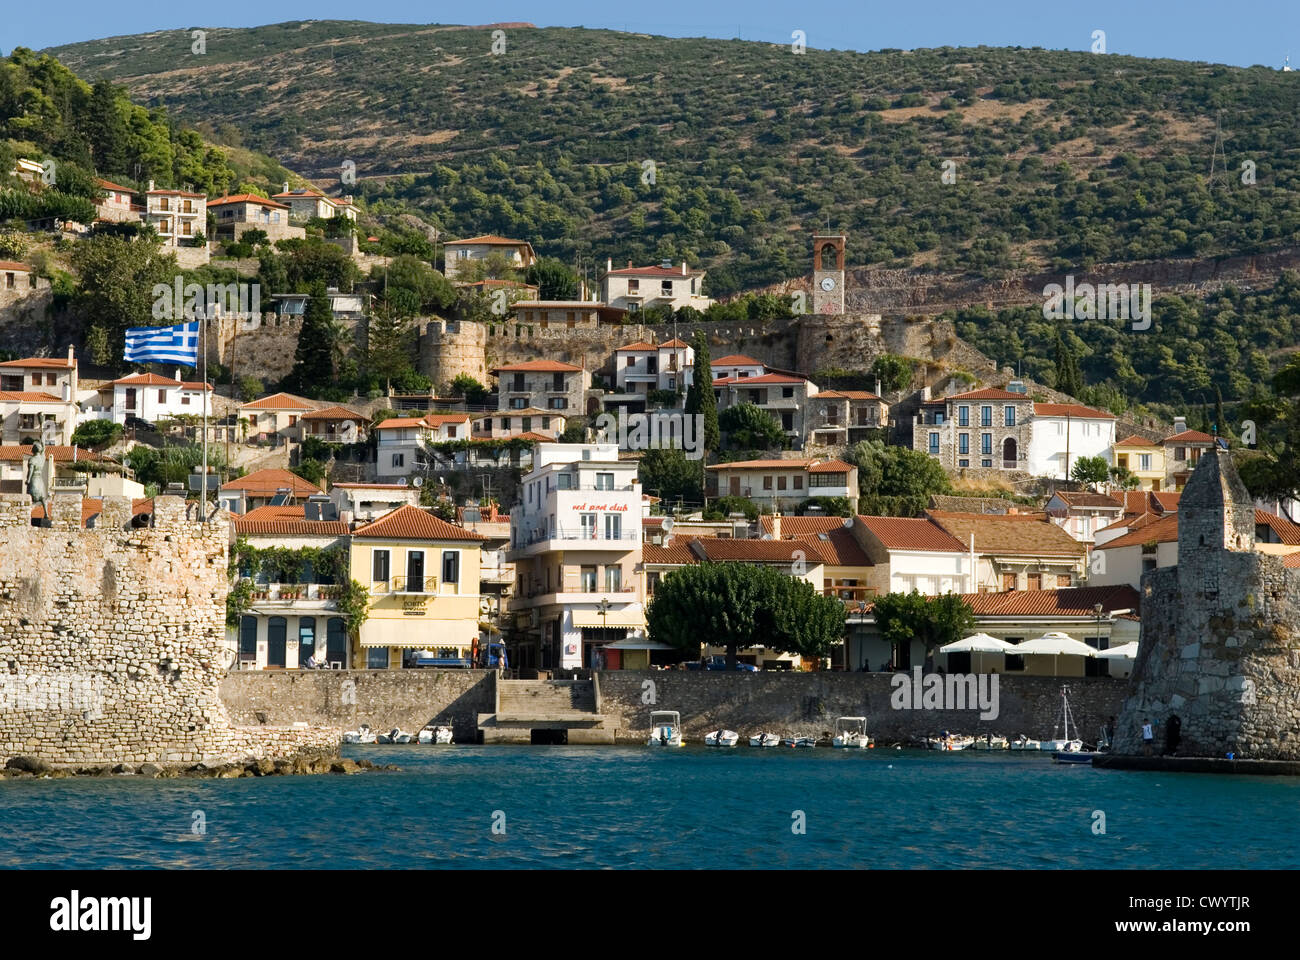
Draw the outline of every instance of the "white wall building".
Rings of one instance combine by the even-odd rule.
[[[1075,404],[1034,403],[1034,413],[1031,427],[1029,470],[1034,476],[1067,478],[1079,458],[1100,456],[1110,464],[1111,448],[1115,441],[1115,415]]]
[[[684,391],[693,381],[694,349],[678,338],[659,344],[639,342],[615,350],[615,381],[619,393],[647,393],[653,390]]]
[[[134,374],[114,381],[101,387],[96,395],[95,405],[90,412],[94,417],[124,424],[128,418],[137,418],[150,422],[175,416],[190,415],[196,416],[211,415],[212,387],[201,382],[181,380],[178,368],[176,378],[172,379],[151,373]]]

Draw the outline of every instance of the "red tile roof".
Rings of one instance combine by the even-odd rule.
[[[763,362],[745,355],[734,354],[711,360],[711,367],[722,366],[765,366]]]
[[[181,381],[151,373],[137,373],[112,381],[110,385],[158,386],[180,387]]]
[[[963,393],[950,395],[939,399],[940,402],[952,400],[1015,400],[1024,401],[1029,399],[1026,394],[1015,393],[997,388],[984,388]]]
[[[1118,419],[1112,414],[1077,404],[1034,403],[1034,415],[1041,417],[1068,417],[1078,419],[1106,419],[1113,420]]]
[[[712,470],[739,469],[770,469],[783,468],[805,470],[815,461],[811,459],[760,459],[762,460],[740,461],[710,465],[705,469]]]
[[[825,562],[820,544],[815,541],[803,540],[764,540],[706,537],[695,538],[694,549],[710,562],[738,562],[780,564],[792,564],[799,561],[812,565]]]
[[[117,184],[113,182],[105,180],[101,178],[96,178],[96,183],[105,189],[131,193],[137,192],[133,188]]]
[[[303,506],[268,506],[256,508],[241,516],[233,518],[236,534],[275,534],[321,536],[345,536],[348,532],[348,524],[341,520],[322,521],[306,519]]]
[[[1076,491],[1063,491],[1057,490],[1054,495],[1070,506],[1103,508],[1119,510],[1123,509],[1124,504],[1115,498],[1105,494],[1086,491],[1082,492]]]
[[[229,195],[208,201],[208,207],[244,203],[251,203],[281,209],[291,209],[288,205],[266,198],[246,193],[235,195]]]
[[[857,519],[888,549],[924,551],[956,552],[964,553],[968,548],[936,523],[927,518],[897,518],[859,515]]]
[[[1300,552],[1294,552],[1283,556],[1283,562],[1284,566],[1290,568],[1300,568]]]
[[[66,445],[51,445],[45,447],[45,455],[53,457],[56,463],[91,460],[96,461],[102,461],[110,459],[87,449]],[[28,444],[21,445],[6,445],[0,446],[0,461],[19,461],[32,455],[32,445]]]
[[[1142,524],[1127,533],[1095,548],[1105,550],[1140,545],[1153,542],[1157,543],[1178,542],[1178,515],[1173,513]]]
[[[808,473],[844,473],[854,469],[853,465],[837,459],[833,459],[822,462],[813,463],[808,468]]]
[[[1210,435],[1196,430],[1186,430],[1166,437],[1161,444],[1212,445],[1215,439]]]
[[[455,525],[434,516],[426,510],[412,505],[404,505],[353,532],[355,537],[377,539],[404,539],[438,541],[483,541],[485,537],[477,533]]]
[[[606,276],[630,276],[660,278],[674,278],[681,279],[691,276],[699,275],[703,271],[690,271],[684,274],[680,266],[673,268],[667,268],[657,265],[652,266],[624,268],[607,271]]]
[[[147,196],[176,196],[206,199],[206,194],[169,189],[156,189],[147,191]]]
[[[319,410],[312,411],[302,416],[302,420],[351,420],[363,422],[369,422],[369,417],[345,407],[336,405]]]
[[[1180,502],[1181,495],[1181,491],[1149,491],[1151,501],[1164,512],[1172,512],[1177,510]]]
[[[0,270],[24,272],[32,272],[29,265],[14,261],[0,260]]]
[[[678,338],[674,338],[658,345],[658,346],[666,348],[688,348],[691,346]]]
[[[298,396],[283,392],[279,392],[242,404],[240,409],[267,410],[301,410],[310,411],[314,409],[314,404],[310,401]]]
[[[713,380],[713,385],[748,385],[757,384],[762,385],[807,383],[807,379],[803,377],[777,373],[767,373],[762,375],[753,377],[729,377],[717,378]]]
[[[531,244],[527,241],[510,239],[497,235],[483,235],[475,237],[447,242],[443,246],[475,244],[482,245],[498,245],[527,246],[531,248]]]
[[[493,369],[492,373],[507,372],[582,372],[583,368],[555,361],[541,360],[535,360],[501,366]]]
[[[653,344],[645,342],[636,342],[619,348],[614,352],[633,352],[631,351],[644,352],[657,351],[657,346]]]
[[[1045,514],[974,514],[931,510],[926,513],[961,543],[968,544],[973,533],[977,554],[1027,556],[1078,557],[1086,555],[1088,546],[1076,540],[1054,523],[1048,521]]]
[[[25,391],[0,391],[0,400],[11,402],[63,402],[60,397],[45,392]]]
[[[65,357],[31,357],[10,361],[0,362],[0,367],[49,368],[72,368],[76,366],[76,360],[70,360]]]
[[[829,398],[834,399],[867,400],[883,401],[881,397],[865,390],[824,390],[815,395],[815,399]]]
[[[1255,509],[1255,524],[1269,526],[1279,538],[1280,543],[1293,546],[1300,545],[1300,526],[1281,516],[1264,510]]]
[[[642,544],[642,554],[643,564],[685,565],[699,562],[699,558],[692,550],[690,544],[694,538],[679,537],[673,536],[663,545],[648,543]]]
[[[1162,441],[1155,441],[1149,440],[1139,435],[1133,434],[1115,443],[1114,446],[1119,447],[1159,447]]]
[[[1104,615],[1113,610],[1138,609],[1140,604],[1139,593],[1127,584],[1055,589],[1021,590],[990,593],[963,594],[962,598],[970,605],[977,617],[1010,616],[1059,616],[1096,617],[1094,605],[1101,602]]]
[[[305,496],[325,492],[301,477],[285,469],[270,468],[255,471],[244,477],[229,481],[220,486],[222,491],[243,490],[246,495],[255,497],[272,496],[281,488],[288,488],[297,496]]]
[[[851,519],[836,517],[812,516],[781,516],[781,534],[784,538],[812,535],[846,527],[846,523],[851,524]],[[770,515],[761,515],[759,523],[764,534],[771,534],[774,526],[774,517]]]

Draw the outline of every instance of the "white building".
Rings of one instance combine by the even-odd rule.
[[[422,471],[425,465],[424,444],[471,438],[471,422],[468,414],[429,414],[423,417],[389,419],[377,425],[374,429],[377,436],[376,453],[376,474],[381,477],[406,477]]]
[[[636,585],[641,558],[641,492],[635,461],[620,461],[616,444],[540,444],[535,449],[533,469],[521,480],[521,502],[511,510],[511,546],[506,559],[515,564],[517,583],[509,606],[517,629],[526,638],[520,646],[520,666],[579,668],[593,664],[595,648],[645,627],[644,611]]]
[[[684,260],[678,268],[667,260],[656,266],[636,267],[629,261],[626,269],[613,270],[611,260],[607,260],[606,270],[600,279],[602,295],[600,299],[609,306],[637,313],[652,307],[664,307],[675,310],[688,306],[703,311],[715,301],[701,294],[705,270],[690,271]]]
[[[343,519],[360,523],[373,521],[404,505],[418,506],[420,489],[409,484],[363,483],[333,483],[328,494]]]
[[[880,594],[917,591],[928,596],[974,592],[974,558],[966,546],[929,518],[900,518],[857,515],[854,524],[854,535],[873,564],[871,585]]]
[[[693,382],[694,350],[678,338],[659,344],[641,342],[630,344],[615,351],[615,382],[618,393],[647,393],[653,390],[684,391]]]
[[[150,422],[175,416],[190,415],[196,416],[211,415],[212,385],[194,381],[181,381],[179,368],[176,378],[172,379],[151,373],[134,374],[117,380],[100,387],[92,414],[96,417],[124,424],[128,418],[136,418]]]
[[[1075,404],[1035,403],[1030,437],[1029,470],[1034,476],[1067,478],[1080,457],[1102,457],[1109,464],[1111,448],[1115,441],[1115,415]]]
[[[714,380],[734,380],[747,378],[760,377],[768,373],[768,368],[764,363],[748,356],[736,354],[724,356],[710,362],[711,373]]]
[[[503,257],[508,266],[521,273],[536,262],[537,258],[531,243],[495,235],[483,235],[456,241],[450,241],[444,244],[444,275],[450,282],[463,279],[472,271],[473,261],[483,261],[496,254]]]

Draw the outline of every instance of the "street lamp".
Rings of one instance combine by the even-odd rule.
[[[1100,652],[1101,646],[1101,623],[1103,606],[1100,602],[1096,602],[1093,607],[1096,618],[1096,647]],[[1098,671],[1100,675],[1100,668]]]
[[[602,618],[602,641],[607,642],[605,632],[607,629],[607,612],[610,606],[610,601],[606,598],[602,598],[598,605]],[[595,654],[592,659],[595,660]]]

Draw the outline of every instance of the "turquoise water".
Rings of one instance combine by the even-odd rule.
[[[1300,866],[1300,829],[1294,816],[1300,783],[1287,778],[1138,773],[1055,765],[1044,755],[871,751],[609,747],[411,746],[345,748],[346,755],[402,765],[402,771],[340,776],[244,778],[230,781],[105,779],[0,782],[0,867],[55,868],[474,868],[1283,868]],[[792,833],[794,810],[806,817],[806,834]],[[1106,815],[1104,836],[1092,832],[1098,809]],[[202,811],[207,833],[192,833],[196,811]],[[504,833],[493,833],[494,810],[504,815]]]

